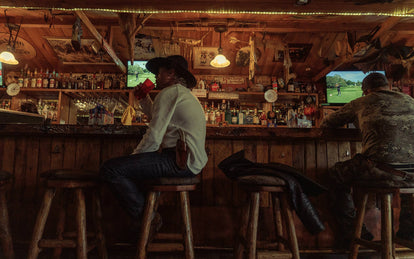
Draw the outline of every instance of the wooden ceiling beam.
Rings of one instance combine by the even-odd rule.
[[[329,72],[334,70],[343,64],[348,62],[355,61],[352,63],[354,63],[358,60],[355,60],[355,49],[354,51],[354,55],[348,57],[342,56],[344,57],[338,57],[334,62],[334,63],[329,66],[325,68],[315,76],[311,79],[315,82],[319,80]],[[378,38],[385,33],[394,27],[401,19],[401,17],[389,17],[386,21],[381,24],[379,30],[372,36],[372,40],[374,40]],[[361,58],[356,58],[359,59]]]
[[[91,23],[89,19],[83,11],[75,11],[76,15],[80,18],[85,25],[98,42],[102,44],[102,46],[109,55],[110,56],[121,71],[121,72],[126,73],[126,67],[116,54],[114,50],[112,48],[97,30],[93,24]]]

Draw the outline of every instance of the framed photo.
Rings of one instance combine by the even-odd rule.
[[[312,44],[290,44],[289,42],[288,46],[289,50],[289,55],[292,62],[305,62],[306,59],[309,54],[311,47],[312,49]],[[273,62],[283,62],[284,60],[284,53],[281,49],[275,53],[275,54]]]
[[[81,48],[78,52],[74,49],[71,43],[71,39],[53,38],[46,38],[47,40],[59,59],[65,64],[93,64],[97,65],[102,64],[114,64],[112,58],[105,52],[99,52],[98,54],[91,48],[96,39],[81,39]]]
[[[193,50],[193,69],[216,69],[210,65],[210,63],[218,53],[218,48],[216,47],[194,47]]]
[[[156,57],[156,54],[154,46],[152,37],[147,35],[142,34],[138,34],[135,36],[134,49],[134,59],[139,60],[148,60]]]

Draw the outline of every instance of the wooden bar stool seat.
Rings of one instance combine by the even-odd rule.
[[[281,256],[296,259],[300,258],[293,217],[293,212],[288,199],[288,194],[285,180],[273,176],[253,175],[236,178],[240,187],[249,193],[249,199],[243,209],[241,217],[241,224],[234,252],[234,257],[238,259],[246,258],[253,259],[257,258],[257,234],[259,214],[260,195],[264,193],[270,193],[272,198],[273,214],[275,225],[276,243],[266,245],[272,251],[260,251],[274,258],[282,258],[277,256]],[[289,247],[289,251],[286,251],[285,246]],[[284,227],[286,227],[286,232],[284,235]]]
[[[54,248],[53,258],[59,258],[62,248],[76,248],[77,259],[87,259],[87,253],[95,247],[99,248],[98,249],[99,258],[108,259],[105,244],[105,240],[102,227],[102,216],[101,205],[98,191],[100,184],[97,172],[78,169],[58,169],[45,172],[40,176],[46,180],[46,189],[40,210],[37,217],[29,249],[28,258],[33,259],[37,258],[42,248]],[[53,239],[43,239],[43,233],[53,199],[58,191],[61,196],[59,203],[59,214],[57,226],[57,238]],[[65,224],[66,218],[72,218],[66,216],[67,212],[66,205],[69,201],[67,196],[71,193],[75,195],[76,219],[76,231],[72,232],[65,232]],[[85,189],[92,192],[93,211],[94,233],[87,233],[86,228],[86,220]],[[86,240],[89,236],[93,237],[92,243]]]
[[[353,240],[351,244],[351,253],[349,257],[351,259],[356,259],[359,251],[359,247],[362,246],[379,251],[382,259],[387,259],[396,258],[395,248],[395,244],[397,244],[414,250],[414,242],[399,239],[394,236],[393,225],[392,200],[393,195],[402,194],[414,194],[414,186],[409,188],[387,187],[373,187],[360,185],[353,187],[356,192],[361,194],[362,198],[358,200],[356,222],[354,232]],[[381,241],[370,241],[361,238],[361,232],[363,224],[368,196],[370,194],[375,194],[380,199],[381,209]]]
[[[8,172],[0,170],[0,236],[4,258],[9,259],[14,259],[14,253],[12,240],[9,222],[6,195],[6,186],[12,179],[12,175]]]
[[[148,190],[143,217],[142,225],[137,252],[137,258],[142,259],[146,258],[147,252],[162,252],[185,251],[185,259],[194,259],[193,237],[191,221],[189,195],[189,191],[195,190],[199,180],[197,177],[187,177],[183,178],[173,177],[166,177],[145,181],[142,185]],[[166,240],[172,239],[175,240],[183,240],[183,243],[176,243],[166,242],[162,243],[158,242],[149,243],[149,237],[153,216],[157,213],[159,196],[165,192],[176,192],[180,198],[181,215],[183,222],[183,234],[172,234],[160,233],[154,238],[156,239],[160,238]]]

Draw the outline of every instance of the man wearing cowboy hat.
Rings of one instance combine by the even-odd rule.
[[[135,183],[144,180],[165,177],[186,177],[193,176],[201,172],[207,161],[205,149],[206,123],[203,110],[198,100],[192,95],[191,90],[196,84],[196,79],[188,70],[188,63],[182,56],[174,55],[174,56],[154,58],[148,61],[146,68],[156,75],[156,86],[160,91],[155,98],[153,103],[148,95],[139,102],[150,119],[148,129],[140,142],[131,155],[110,159],[101,166],[100,173],[103,179],[110,184],[111,188],[129,214],[135,219],[140,219],[144,207],[145,199],[143,192],[139,189]],[[187,163],[182,170],[176,163],[176,143],[180,136],[180,132],[184,133],[188,152]],[[135,91],[135,96],[142,96],[139,84]]]

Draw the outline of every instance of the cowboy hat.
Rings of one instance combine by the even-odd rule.
[[[147,62],[146,67],[149,71],[156,75],[158,74],[158,71],[160,67],[174,68],[176,72],[176,74],[182,77],[186,80],[187,84],[187,88],[192,88],[196,86],[197,81],[196,79],[191,72],[188,71],[188,64],[185,58],[179,55],[171,55],[173,56],[163,57],[159,57],[151,59]]]

